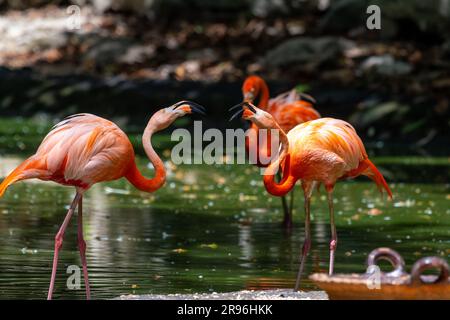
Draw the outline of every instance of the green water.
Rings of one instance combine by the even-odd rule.
[[[197,165],[176,167],[167,162],[168,180],[165,187],[153,194],[140,193],[124,180],[96,185],[86,193],[84,200],[84,225],[92,296],[97,299],[110,298],[125,294],[219,292],[247,289],[293,288],[298,265],[298,258],[304,235],[303,220],[303,203],[300,188],[296,189],[294,227],[290,233],[281,228],[280,200],[265,193],[258,170],[248,165],[225,165],[215,166]],[[450,186],[448,182],[450,163],[449,157],[397,157],[373,157],[390,181],[405,181],[390,184],[395,197],[391,202],[380,196],[373,183],[366,179],[338,183],[335,194],[336,220],[339,238],[335,268],[336,272],[364,272],[366,255],[374,248],[387,246],[401,252],[409,269],[419,257],[434,255],[450,258]],[[50,276],[55,234],[63,220],[74,194],[73,188],[33,180],[14,184],[0,201],[0,298],[46,299]],[[328,271],[329,223],[327,203],[323,192],[313,196],[312,205],[313,244],[306,268],[306,274]],[[0,176],[4,176],[35,148],[46,128],[34,128],[28,139],[22,139],[23,132],[10,126],[10,139],[0,140]],[[83,280],[80,290],[68,289],[66,283],[70,274],[65,272],[70,265],[80,265],[76,236],[76,222],[74,219],[67,230],[60,258],[54,299],[84,298]],[[149,177],[152,173],[145,159],[139,158],[139,165]],[[303,289],[317,289],[312,282],[305,281]],[[23,150],[21,155],[12,155],[11,150]]]

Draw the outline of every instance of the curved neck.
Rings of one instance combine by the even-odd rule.
[[[155,170],[155,174],[153,178],[149,179],[143,176],[137,167],[137,166],[134,160],[126,177],[136,188],[142,191],[149,192],[153,192],[157,190],[163,186],[165,182],[166,178],[166,173],[163,162],[154,150],[151,144],[151,138],[154,132],[156,132],[153,126],[150,120],[144,132],[142,138],[142,142],[145,152],[147,156],[150,160]]]
[[[280,135],[280,140],[281,146],[279,155],[277,159],[271,163],[264,173],[264,184],[267,191],[271,194],[277,196],[283,196],[289,192],[293,187],[297,179],[290,174],[290,164],[289,143],[288,138],[282,129],[278,127]],[[280,168],[281,165],[283,167],[281,180],[278,182],[275,181],[275,175]]]
[[[269,89],[266,83],[262,78],[260,81],[259,100],[259,102],[257,106],[258,107],[264,110],[267,110],[269,102],[269,98],[270,94],[269,93]]]

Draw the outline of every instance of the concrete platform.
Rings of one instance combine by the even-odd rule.
[[[119,300],[328,300],[327,294],[323,291],[309,291],[295,292],[290,289],[278,289],[276,290],[270,290],[250,291],[246,290],[242,291],[223,293],[215,293],[189,294],[172,294],[162,295],[158,294],[138,295],[123,295],[117,298]]]

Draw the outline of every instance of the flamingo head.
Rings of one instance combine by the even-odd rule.
[[[188,114],[197,113],[205,116],[205,108],[201,106],[194,102],[188,101],[181,101],[174,104],[169,107],[158,110],[152,117],[150,121],[151,121],[153,125],[158,131],[162,130],[166,128],[171,124],[178,118],[182,117]]]
[[[264,84],[264,80],[261,77],[253,75],[248,77],[247,77],[243,84],[242,89],[242,93],[245,101],[252,103],[254,102],[256,98],[260,93]]]
[[[242,115],[242,119],[251,121],[253,123],[260,129],[266,129],[277,128],[276,122],[271,114],[253,105],[252,103],[245,101],[229,109],[232,110],[239,109],[230,119],[230,121],[239,116]]]

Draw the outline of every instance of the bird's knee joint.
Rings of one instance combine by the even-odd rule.
[[[330,243],[330,250],[335,250],[337,246],[337,239],[333,239]]]
[[[58,232],[55,237],[55,249],[60,249],[62,245],[63,241],[64,235],[65,234],[61,233]]]

